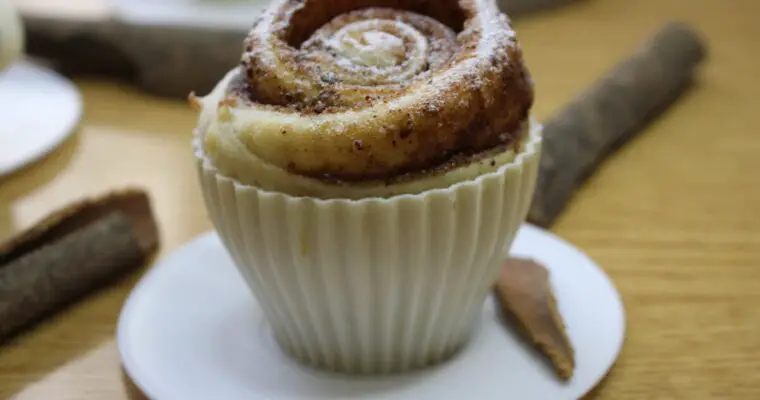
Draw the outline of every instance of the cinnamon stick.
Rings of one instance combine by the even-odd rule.
[[[80,202],[52,214],[33,227],[0,246],[0,342],[4,342],[41,319],[64,308],[87,294],[103,287],[142,265],[158,245],[158,234],[147,195],[141,191],[127,190]]]
[[[544,127],[544,140],[539,176],[528,219],[531,223],[549,228],[564,209],[574,192],[602,161],[624,143],[642,131],[650,121],[662,112],[679,97],[692,81],[694,69],[706,57],[706,47],[698,35],[688,26],[682,23],[670,23],[660,30],[635,53],[620,63],[588,89],[548,121]]]

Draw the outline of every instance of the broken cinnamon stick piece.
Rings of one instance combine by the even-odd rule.
[[[125,190],[76,203],[50,215],[31,228],[21,233],[0,246],[0,342],[4,342],[34,323],[141,266],[158,246],[158,232],[147,195],[140,190]]]
[[[552,290],[549,278],[549,272],[546,267],[532,260],[516,258],[510,258],[503,263],[499,279],[495,287],[495,294],[505,319],[517,325],[519,332],[539,351],[545,356],[561,379],[568,380],[573,376],[575,367],[574,350],[565,329],[565,325],[557,307],[557,303]]]

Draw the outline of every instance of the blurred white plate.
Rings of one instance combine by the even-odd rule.
[[[119,18],[137,24],[177,25],[182,26],[248,30],[265,7],[269,4],[271,0],[113,0],[115,12]]]
[[[218,399],[289,400],[301,399],[488,400],[514,399],[525,400],[565,400],[581,398],[603,378],[616,359],[623,344],[625,326],[623,305],[616,289],[603,271],[580,251],[555,236],[529,225],[521,227],[511,254],[533,257],[549,266],[559,307],[576,351],[576,374],[570,382],[564,383],[511,331],[504,327],[491,300],[485,302],[481,325],[469,344],[453,359],[442,365],[419,372],[395,375],[354,377],[318,372],[298,364],[282,354],[275,343],[261,310],[237,271],[217,235],[212,232],[200,236],[164,259],[150,271],[135,288],[123,308],[118,326],[117,343],[126,371],[139,388],[153,400],[214,400]]]
[[[17,61],[4,71],[0,71],[0,176],[10,174],[38,160],[55,149],[75,131],[82,115],[82,101],[79,91],[70,81],[45,67],[26,61]]]

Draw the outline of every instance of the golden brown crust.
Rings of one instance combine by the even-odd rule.
[[[195,110],[201,110],[202,108],[202,104],[195,92],[191,92],[188,96],[188,104]]]
[[[315,177],[332,177],[347,181],[385,179],[425,169],[430,169],[451,159],[514,143],[515,135],[526,120],[533,102],[533,87],[518,44],[508,20],[491,0],[333,0],[326,8],[324,0],[276,0],[255,25],[246,39],[240,72],[225,88],[225,108],[232,99],[239,108],[266,112],[267,122],[235,136],[251,152],[270,163],[299,174]],[[272,118],[281,118],[282,124],[271,123]],[[225,122],[234,123],[234,111]],[[279,135],[271,133],[275,125]]]

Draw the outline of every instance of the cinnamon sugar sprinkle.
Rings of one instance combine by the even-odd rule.
[[[344,159],[334,158],[318,169],[303,167],[296,158],[288,163],[293,171],[306,175],[344,180],[391,179],[421,171],[432,171],[458,164],[474,155],[513,144],[533,104],[533,84],[509,21],[498,9],[493,0],[387,0],[382,2],[387,8],[369,7],[379,2],[368,0],[333,0],[327,8],[321,0],[276,0],[255,26],[245,41],[240,73],[227,87],[230,98],[239,100],[237,106],[259,108],[285,114],[311,115],[334,115],[333,122],[308,128],[323,140],[333,135],[347,135],[355,139],[344,149],[336,149],[336,154],[351,154]],[[364,121],[341,124],[342,113],[379,110]],[[393,156],[382,154],[377,149],[396,152]],[[303,123],[317,123],[309,117]]]

